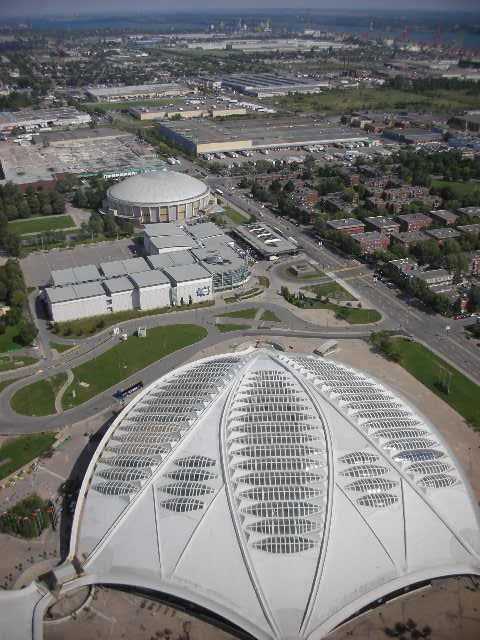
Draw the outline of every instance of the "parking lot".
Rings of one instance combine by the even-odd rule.
[[[21,260],[27,286],[39,287],[47,284],[52,270],[62,269],[93,264],[97,265],[101,262],[134,257],[135,248],[131,239],[99,243],[75,247],[68,249],[54,249],[47,252],[33,252]]]

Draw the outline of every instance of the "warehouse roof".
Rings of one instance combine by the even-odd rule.
[[[99,282],[92,282],[60,287],[49,287],[45,289],[47,295],[51,303],[56,303],[99,296],[105,296],[105,291]]]
[[[117,260],[108,262],[104,262],[99,265],[107,278],[111,278],[113,277],[148,271],[150,268],[144,258],[132,258],[124,260]]]
[[[150,238],[150,241],[155,248],[160,249],[188,248],[196,247],[196,242],[190,237],[186,234],[182,234],[184,235],[166,236],[160,237],[156,236]]]
[[[85,282],[90,282],[100,280],[101,276],[96,266],[94,265],[85,265],[87,266],[69,268],[60,270],[53,270],[51,273],[51,278],[53,286],[60,286]]]
[[[151,237],[156,236],[169,236],[182,235],[184,232],[183,227],[177,223],[173,222],[167,222],[163,223],[159,223],[147,224],[144,227],[144,232],[146,235]]]
[[[195,259],[191,252],[186,250],[178,251],[155,255],[148,256],[147,260],[153,269],[161,269],[165,267],[185,265],[194,263]]]
[[[104,281],[103,284],[109,293],[118,293],[133,290],[134,286],[130,280],[124,276],[110,279]]]
[[[170,283],[169,279],[159,270],[151,270],[146,272],[138,273],[130,275],[130,280],[134,283],[137,288],[142,288],[160,285],[169,285]]]
[[[197,239],[201,240],[202,239],[216,237],[221,236],[225,236],[224,232],[214,223],[209,222],[205,223],[196,224],[189,228],[188,230],[191,235]]]
[[[480,575],[480,518],[478,504],[464,473],[438,429],[413,406],[386,385],[349,366],[304,354],[282,354],[269,350],[253,350],[209,357],[180,367],[149,385],[123,410],[106,432],[88,467],[77,500],[68,560],[82,563],[78,585],[97,583],[129,585],[168,595],[207,609],[261,640],[323,638],[339,624],[381,599],[433,578],[459,574]]]
[[[203,279],[211,277],[211,275],[201,264],[196,263],[189,265],[184,265],[173,267],[168,267],[163,270],[175,284]]]

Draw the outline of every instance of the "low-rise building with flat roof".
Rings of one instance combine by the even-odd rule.
[[[183,251],[177,251],[147,256],[146,260],[153,269],[162,269],[166,267],[187,265],[188,264],[192,264],[196,262],[195,258],[189,250],[185,250]]]
[[[184,251],[192,248],[196,246],[195,240],[185,233],[175,236],[156,236],[148,238],[148,246],[144,246],[150,255],[156,255],[164,253],[169,253],[177,251]]]
[[[417,231],[428,228],[432,225],[432,219],[428,216],[422,213],[412,213],[410,214],[406,214],[398,215],[397,219],[400,223],[401,230],[406,232]]]
[[[170,280],[160,270],[152,270],[130,275],[129,278],[135,286],[134,297],[134,307],[143,310],[167,307],[171,305],[170,290]]]
[[[134,295],[135,289],[134,285],[128,277],[124,276],[114,278],[105,280],[102,283],[107,293],[107,311],[111,311],[113,313],[134,309]]]
[[[454,225],[459,216],[447,210],[441,209],[437,209],[430,211],[429,215],[435,220],[444,224],[449,225]]]
[[[47,287],[45,290],[45,299],[50,317],[54,322],[63,322],[75,320],[79,318],[97,316],[107,313],[107,298],[106,291],[99,282],[90,282],[92,283],[75,284],[58,287]]]
[[[106,279],[108,279],[120,276],[124,276],[141,272],[148,271],[150,267],[143,258],[139,257],[137,258],[131,258],[123,260],[117,260],[100,263],[100,267]]]
[[[402,258],[389,261],[387,264],[400,273],[407,274],[418,269],[418,263],[411,258],[407,257],[406,258]]]
[[[365,221],[367,229],[388,235],[395,232],[399,232],[400,228],[400,224],[395,220],[391,217],[379,216],[366,217]]]
[[[185,95],[195,93],[198,91],[196,87],[191,87],[175,83],[166,83],[158,84],[151,84],[105,87],[88,87],[85,91],[86,95],[91,99],[95,101],[110,102],[118,102],[134,100],[155,100],[170,96]]]
[[[457,228],[461,233],[465,234],[469,234],[476,235],[480,233],[480,223],[475,223],[477,224],[463,225],[457,227]]]
[[[343,218],[345,219],[333,220],[327,220],[327,226],[332,230],[340,232],[346,235],[360,234],[365,231],[365,225],[361,221],[354,218]]]
[[[172,287],[171,291],[172,303],[175,306],[181,306],[211,300],[213,297],[213,291],[212,274],[207,271],[200,263],[164,268],[164,272],[170,280]]]
[[[278,231],[274,228],[262,223],[252,223],[250,224],[237,226],[232,229],[232,233],[239,238],[241,242],[246,244],[262,257],[268,259],[273,256],[294,255],[298,254],[298,248],[297,244],[286,238]]]
[[[447,227],[443,227],[439,228],[431,229],[426,229],[425,232],[428,236],[438,241],[439,244],[443,244],[446,240],[458,238],[461,234],[458,230],[453,228]]]
[[[391,233],[391,242],[394,244],[398,244],[402,246],[407,249],[409,248],[411,244],[422,242],[426,241],[430,239],[424,232],[420,231],[412,231],[408,232]]]
[[[457,208],[457,213],[461,215],[465,215],[470,217],[473,218],[480,218],[480,206],[471,206],[469,207],[462,207],[458,209]]]
[[[419,271],[415,271],[413,275],[415,279],[422,281],[435,291],[437,293],[441,293],[445,291],[449,291],[452,287],[453,283],[453,274],[443,269],[434,269],[436,270]]]
[[[351,238],[359,245],[362,253],[364,254],[373,253],[377,250],[386,250],[389,245],[389,237],[385,234],[380,233],[376,231],[372,231],[368,232],[351,234]]]

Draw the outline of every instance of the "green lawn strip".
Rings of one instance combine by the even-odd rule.
[[[17,357],[9,356],[0,356],[0,372],[18,369],[22,367],[31,365],[39,361],[37,359],[29,356],[15,356]]]
[[[219,323],[215,325],[218,330],[223,333],[235,331],[246,330],[251,328],[249,325],[243,324],[223,323]]]
[[[19,324],[11,325],[7,325],[5,328],[5,332],[0,335],[0,352],[4,352],[12,350],[17,350],[24,347],[17,340],[19,332]]]
[[[41,453],[50,448],[55,441],[55,434],[51,433],[40,433],[30,435],[17,437],[7,440],[4,444],[0,446],[0,478],[7,476],[23,466],[35,458]]]
[[[195,343],[207,336],[207,331],[202,327],[190,324],[176,324],[156,327],[148,330],[146,339],[134,335],[97,357],[73,369],[74,379],[63,396],[62,405],[64,410],[79,405],[163,357],[177,350]],[[88,386],[80,384],[85,382]]]
[[[263,313],[260,318],[260,320],[264,321],[275,322],[281,322],[280,318],[272,311],[267,309]]]
[[[73,338],[89,337],[105,329],[128,320],[137,319],[150,316],[207,307],[214,305],[214,301],[208,301],[206,302],[173,308],[168,307],[146,310],[147,311],[132,310],[86,318],[68,322],[58,323],[55,325],[57,329],[54,333],[60,337]]]
[[[55,414],[55,399],[58,392],[67,379],[67,374],[63,372],[49,378],[43,379],[21,388],[12,396],[11,401],[12,409],[18,414],[31,416],[45,416]]]
[[[221,314],[217,317],[228,318],[238,318],[247,319],[251,320],[254,319],[259,309],[253,308],[247,308],[249,309],[244,309],[236,311]]]
[[[306,280],[320,278],[325,276],[324,272],[323,272],[315,268],[314,273],[309,273],[304,275],[298,274],[294,271],[292,267],[288,267],[285,269],[285,273],[290,279],[301,280]]]
[[[465,182],[458,182],[438,180],[435,179],[431,181],[431,187],[434,188],[440,189],[448,187],[450,189],[455,193],[455,195],[460,197],[468,195],[476,191],[480,191],[480,183],[471,181]]]
[[[311,285],[301,288],[310,291],[318,295],[329,297],[339,300],[344,301],[353,301],[357,299],[348,292],[348,291],[335,281]]]
[[[58,353],[62,353],[71,349],[76,345],[68,344],[58,343],[50,341],[49,344],[51,348],[56,350]]]
[[[8,231],[23,234],[36,233],[71,228],[76,226],[74,221],[70,215],[60,215],[53,217],[37,217],[29,219],[12,221],[8,223]]]
[[[351,324],[367,324],[376,322],[381,320],[381,315],[377,310],[373,309],[356,308],[343,306],[332,303],[321,302],[316,300],[312,300],[300,305],[296,305],[300,308],[309,309],[309,308],[318,309],[328,309],[334,312],[342,319]]]
[[[411,342],[402,338],[392,338],[391,340],[400,357],[400,364],[418,380],[458,412],[469,422],[478,428],[480,424],[480,387],[448,363],[418,342]],[[442,367],[451,373],[450,394],[443,392],[440,385],[442,379]]]
[[[243,224],[247,223],[250,219],[250,215],[246,213],[243,214],[236,210],[231,207],[222,205],[226,215],[233,223],[238,224]]]

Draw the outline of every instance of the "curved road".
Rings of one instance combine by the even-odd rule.
[[[270,289],[250,300],[232,305],[220,304],[202,309],[179,311],[127,321],[120,326],[131,334],[140,323],[148,328],[165,325],[185,323],[199,324],[208,330],[208,335],[201,341],[172,353],[121,382],[123,387],[141,377],[146,385],[180,365],[199,351],[225,341],[239,340],[239,338],[284,336],[330,338],[365,338],[375,329],[375,325],[351,327],[321,327],[301,319],[282,305],[272,301],[279,295]],[[38,372],[9,385],[0,396],[0,433],[6,435],[21,434],[58,429],[68,423],[72,424],[90,417],[109,408],[116,412],[122,404],[113,398],[113,393],[117,390],[120,383],[73,409],[49,416],[37,417],[22,416],[14,412],[10,405],[11,398],[18,389],[37,381],[71,369],[105,352],[118,342],[118,338],[111,337],[111,328],[90,338],[86,338],[73,350],[53,359],[49,348],[41,363],[25,368],[18,373],[25,375],[33,371]],[[215,327],[215,315],[253,307],[272,310],[281,320],[278,327],[262,326],[228,334],[221,333]],[[41,343],[48,343],[48,339],[73,345],[76,341],[57,338],[41,327]],[[244,319],[226,318],[224,322],[243,323]],[[255,327],[260,321],[250,321]]]

